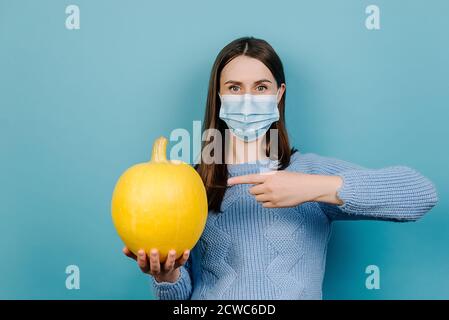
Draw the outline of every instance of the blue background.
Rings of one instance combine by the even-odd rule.
[[[150,160],[152,140],[177,128],[192,129],[192,120],[203,120],[209,73],[214,59],[223,46],[238,37],[249,35],[265,39],[274,47],[283,61],[287,79],[287,124],[293,144],[302,151],[335,157],[373,168],[402,164],[411,166],[430,178],[437,185],[440,201],[421,221],[404,224],[366,221],[336,222],[329,251],[324,293],[325,299],[449,298],[449,222],[448,207],[449,117],[449,1],[439,1],[265,1],[99,1],[12,1],[0,0],[0,216],[0,298],[114,299],[118,298],[145,299],[153,297],[147,276],[142,274],[135,264],[121,254],[122,244],[113,228],[110,212],[110,199],[115,182],[125,169],[136,163]],[[371,4],[379,5],[381,12],[381,30],[370,31],[365,28],[365,8]],[[371,264],[379,265],[381,272],[380,290],[366,290],[364,269]],[[65,268],[71,264],[79,265],[81,272],[81,290],[67,290]],[[65,8],[71,4],[79,5],[81,13],[81,30],[67,30]]]

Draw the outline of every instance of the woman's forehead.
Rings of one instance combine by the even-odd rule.
[[[229,62],[222,70],[220,79],[222,83],[231,80],[247,83],[253,83],[262,79],[267,79],[273,82],[273,76],[268,68],[260,60],[246,56],[238,56]]]

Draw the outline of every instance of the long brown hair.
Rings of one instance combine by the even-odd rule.
[[[266,65],[273,75],[279,88],[285,81],[285,77],[282,63],[279,57],[271,46],[264,40],[251,37],[243,37],[233,41],[224,47],[219,53],[216,58],[211,71],[204,119],[203,123],[202,132],[208,129],[218,129],[222,137],[225,137],[225,129],[228,128],[225,122],[219,118],[219,112],[221,103],[218,95],[220,76],[224,66],[237,56],[244,55],[257,59]],[[228,174],[227,167],[224,158],[224,150],[221,151],[222,158],[220,163],[212,163],[208,164],[202,161],[194,167],[200,175],[206,188],[207,193],[209,210],[220,212],[221,203],[226,190]],[[278,170],[284,169],[290,164],[290,155],[297,151],[295,148],[290,148],[285,122],[285,101],[286,93],[285,91],[278,105],[279,113],[279,120],[273,123],[269,128],[278,130],[278,149],[277,153],[279,163]],[[270,150],[270,130],[266,132],[266,145],[267,143],[266,155],[269,156]],[[206,139],[206,141],[202,141],[201,152],[210,143],[210,139]]]

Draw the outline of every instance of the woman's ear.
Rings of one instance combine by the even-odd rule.
[[[282,83],[280,87],[279,88],[278,99],[277,103],[279,103],[281,100],[286,89],[286,87],[285,83]]]

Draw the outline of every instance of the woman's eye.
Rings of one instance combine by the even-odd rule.
[[[239,88],[240,87],[233,85],[235,86],[230,86],[229,89],[231,92],[238,92]]]
[[[262,92],[266,90],[267,88],[268,87],[261,85],[263,86],[260,86],[256,87],[256,91]]]

